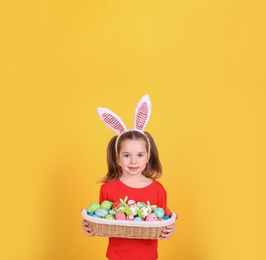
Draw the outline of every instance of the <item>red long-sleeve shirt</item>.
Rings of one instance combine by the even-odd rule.
[[[120,198],[124,199],[127,195],[129,200],[131,199],[137,202],[142,202],[147,203],[148,200],[151,205],[156,205],[159,207],[166,208],[167,195],[165,190],[163,186],[159,182],[155,180],[149,185],[143,188],[133,188],[126,185],[119,180],[114,181],[110,181],[105,183],[101,186],[100,195],[100,203],[105,200],[108,200],[112,202],[117,202]],[[109,237],[109,242],[106,255],[108,259],[117,260],[137,260],[141,259],[150,260],[156,260],[158,257],[158,240],[156,239],[149,240],[141,239],[110,238]]]

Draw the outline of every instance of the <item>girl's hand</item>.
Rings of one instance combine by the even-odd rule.
[[[161,240],[166,240],[170,238],[174,233],[176,227],[176,223],[173,224],[164,228],[161,235]]]
[[[84,220],[82,223],[82,229],[83,229],[85,234],[88,236],[93,236],[93,232],[91,228],[88,227],[88,223]]]

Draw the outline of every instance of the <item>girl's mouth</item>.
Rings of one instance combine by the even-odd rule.
[[[134,171],[138,169],[138,167],[129,167],[130,170]]]

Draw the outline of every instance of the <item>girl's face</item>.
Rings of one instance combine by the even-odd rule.
[[[146,145],[145,141],[141,140],[126,140],[121,143],[121,148],[119,154],[117,155],[117,159],[123,171],[123,174],[133,175],[133,176],[141,174],[142,172],[145,168],[151,154],[147,152]]]

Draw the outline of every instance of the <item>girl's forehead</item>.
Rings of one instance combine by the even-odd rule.
[[[128,139],[121,142],[121,150],[128,149],[140,149],[146,151],[146,145],[145,141],[141,140],[130,140]]]

